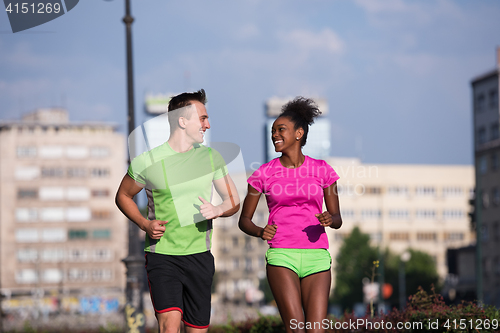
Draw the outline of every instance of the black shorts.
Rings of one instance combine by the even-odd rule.
[[[178,256],[152,253],[146,251],[146,267],[151,297],[154,308],[156,312],[161,313],[176,310],[181,312],[183,322],[188,326],[196,328],[207,328],[210,322],[211,302],[211,287],[215,269],[213,256],[210,251],[202,253]]]

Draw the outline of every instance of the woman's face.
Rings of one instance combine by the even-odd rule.
[[[276,152],[281,152],[286,149],[296,144],[300,145],[300,141],[301,135],[299,130],[295,130],[295,124],[287,117],[278,117],[273,124],[271,134],[272,141]],[[296,139],[299,138],[299,140]]]

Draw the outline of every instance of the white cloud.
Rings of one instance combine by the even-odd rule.
[[[294,30],[279,37],[286,43],[307,52],[312,52],[317,51],[322,52],[326,52],[330,54],[340,54],[345,50],[345,45],[342,39],[332,30],[328,28],[325,28],[318,33],[307,30],[301,29]]]

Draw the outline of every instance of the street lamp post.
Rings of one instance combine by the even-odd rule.
[[[142,255],[139,240],[139,229],[133,222],[129,221],[128,226],[128,256],[123,261],[127,269],[126,276],[126,300],[125,315],[126,319],[127,333],[138,332],[145,333],[145,318],[143,312],[142,289],[143,284],[142,281],[144,265],[144,258]],[[128,124],[128,134],[130,135],[135,128],[133,70],[132,51],[132,24],[134,20],[130,13],[130,0],[125,0],[125,14],[123,21],[126,27],[127,78]],[[128,163],[130,164],[130,154]]]
[[[409,261],[411,257],[411,253],[409,251],[405,251],[401,256],[400,258],[399,277],[399,297],[400,309],[403,310],[406,305],[406,283],[405,264]]]

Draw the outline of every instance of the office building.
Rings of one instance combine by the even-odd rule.
[[[126,170],[126,150],[124,136],[116,131],[116,125],[98,122],[70,123],[68,113],[65,109],[39,109],[17,121],[1,121],[0,126],[0,286],[4,299],[4,311],[16,311],[16,306],[25,307],[30,304],[13,301],[23,297],[29,300],[37,297],[58,296],[61,308],[65,303],[62,297],[90,295],[112,299],[118,311],[118,303],[122,302],[125,283],[125,267],[121,260],[127,256],[127,221],[114,205],[114,194]],[[76,300],[76,311],[85,312]],[[99,311],[106,311],[104,306]]]

